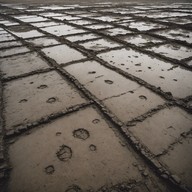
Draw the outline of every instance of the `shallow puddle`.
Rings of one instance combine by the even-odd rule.
[[[77,20],[82,18],[68,15],[63,15],[65,16],[52,17],[52,18],[60,20],[64,21],[62,20],[68,20],[66,21],[70,20],[68,21],[73,20]]]
[[[146,35],[129,35],[131,36],[126,36],[120,37],[120,39],[125,41],[125,42],[133,44],[137,46],[144,46],[152,44],[160,43],[163,41]]]
[[[192,43],[192,32],[186,30],[180,29],[174,30],[176,29],[172,29],[170,30],[162,30],[158,32],[155,32],[155,34],[159,35],[172,39],[180,40],[182,41],[186,41],[188,43]]]
[[[156,53],[159,53],[161,55],[167,56],[167,57],[180,60],[185,59],[192,56],[192,49],[182,46],[178,44],[167,44],[165,45],[157,46],[147,49]]]
[[[87,49],[93,50],[96,51],[104,50],[110,48],[112,48],[120,46],[118,43],[108,40],[104,39],[98,39],[100,40],[95,40],[79,44],[82,46],[86,48]]]
[[[114,27],[112,25],[104,24],[97,24],[93,25],[86,25],[85,27],[89,28],[90,29],[98,29],[109,28]]]
[[[150,84],[161,88],[165,92],[171,92],[174,97],[184,97],[188,96],[192,94],[192,88],[190,84],[192,80],[191,72],[186,70],[179,67],[174,67],[175,65],[168,63],[138,52],[131,49],[121,49],[117,50],[111,51],[98,55],[99,57],[110,64],[127,72],[137,77],[142,79]]]
[[[79,19],[81,20],[74,20],[69,22],[75,24],[80,25],[87,25],[95,23],[94,21],[87,20],[83,20]]]
[[[164,28],[165,26],[158,24],[150,22],[141,22],[143,21],[137,22],[137,21],[135,22],[131,22],[128,26],[131,28],[136,29],[140,31],[147,31],[153,29]]]
[[[130,33],[132,33],[132,31],[127,30],[120,28],[111,28],[113,29],[109,29],[101,31],[102,32],[108,35],[113,36],[120,35],[124,35]]]
[[[172,18],[168,18],[160,20],[158,21],[166,22],[170,22],[183,25],[185,24],[192,23],[191,19],[189,18],[184,18],[186,17],[182,18],[178,17],[174,17]]]

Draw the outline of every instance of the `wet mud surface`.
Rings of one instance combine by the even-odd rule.
[[[14,4],[0,3],[0,155],[0,191],[5,192],[61,192],[156,192],[192,192],[192,187],[192,151],[192,46],[192,3],[154,3],[106,2],[56,3],[49,4],[26,1],[26,4]]]

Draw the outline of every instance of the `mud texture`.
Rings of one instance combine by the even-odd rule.
[[[175,3],[133,2],[126,1],[116,2],[68,1],[36,2],[30,0],[15,4],[14,0],[7,2],[2,0],[0,4],[0,152],[0,191],[5,192],[54,192],[60,191],[71,192],[173,192],[192,192],[192,154],[191,150],[192,144],[192,21],[192,6],[190,2]]]

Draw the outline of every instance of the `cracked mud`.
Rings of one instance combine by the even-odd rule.
[[[126,191],[151,192],[189,192],[192,188],[192,126],[192,20],[192,2],[142,2],[117,1],[103,2],[84,1],[74,0],[73,2],[57,0],[55,1],[37,2],[30,0],[0,0],[0,7],[0,146],[0,192],[61,192],[122,192]]]

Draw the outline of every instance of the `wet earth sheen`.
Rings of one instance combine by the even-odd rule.
[[[3,0],[0,3],[0,148],[0,192],[171,192],[192,192],[192,60],[192,2],[159,3],[138,1],[132,2],[123,0],[118,2],[85,1],[58,2],[22,0],[18,1],[11,0],[9,5],[7,1]]]

